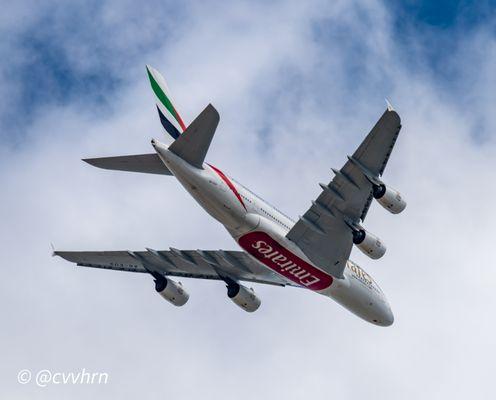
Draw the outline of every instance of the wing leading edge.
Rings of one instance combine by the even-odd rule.
[[[383,173],[401,128],[400,116],[389,106],[361,144],[340,170],[333,170],[335,176],[329,184],[320,184],[322,192],[288,233],[287,237],[298,245],[311,261],[336,277],[342,277],[346,262],[349,258],[353,244],[352,232],[348,224],[357,224],[365,219],[373,197],[371,179],[378,178]]]

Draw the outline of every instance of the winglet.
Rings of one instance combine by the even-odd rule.
[[[391,112],[391,111],[395,111],[393,107],[390,102],[389,102],[387,98],[385,99],[387,106],[387,110]]]
[[[51,256],[54,257],[57,255],[56,252],[55,248],[53,243],[51,241],[50,245],[52,250]]]

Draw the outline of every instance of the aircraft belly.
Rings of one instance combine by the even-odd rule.
[[[275,272],[292,282],[296,284],[314,291],[320,291],[329,287],[333,282],[332,276],[315,267],[289,250],[267,233],[263,231],[256,230],[245,234],[238,238],[238,243],[244,250],[258,261]]]
[[[195,197],[197,200],[207,212],[229,229],[238,230],[249,226],[254,227],[257,221],[254,221],[248,217],[248,213],[237,204],[233,200],[231,194],[220,189],[216,185],[209,181],[208,186],[204,184],[197,192]]]
[[[240,206],[236,199],[228,192],[218,178],[208,170],[202,170],[194,168],[179,161],[177,164],[167,162],[177,179],[188,192],[199,204],[209,214],[224,225],[232,229],[239,229],[245,222],[246,214],[246,210]]]
[[[361,318],[367,321],[378,325],[387,326],[391,324],[394,318],[389,305],[384,295],[373,280],[365,279],[361,274],[357,274],[354,270],[357,266],[352,261],[348,261],[347,266],[343,272],[344,278],[338,282],[346,281],[348,285],[334,285],[327,290],[323,294],[329,296],[339,304]]]
[[[354,272],[353,268],[357,268],[356,264],[348,260],[343,279],[338,279],[311,264],[299,250],[294,248],[294,244],[286,240],[283,234],[272,227],[270,222],[261,217],[261,222],[256,229],[235,238],[240,246],[250,255],[263,265],[280,275],[290,282],[319,293],[334,300],[342,306],[361,318],[373,323],[386,326],[392,317],[389,306],[384,296],[374,283],[368,283],[362,279]]]

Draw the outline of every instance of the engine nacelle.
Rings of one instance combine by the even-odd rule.
[[[163,278],[155,280],[155,290],[166,300],[172,304],[176,306],[183,306],[187,302],[189,298],[189,294],[183,289],[182,284],[174,281],[164,277]]]
[[[239,284],[235,282],[230,282],[227,286],[227,293],[229,298],[237,305],[244,310],[248,312],[253,312],[257,310],[261,305],[261,301],[256,295],[252,288],[249,289],[244,286]]]
[[[402,198],[399,192],[383,184],[379,185],[374,185],[373,190],[373,195],[380,205],[393,214],[397,214],[403,211],[406,207],[406,202]]]
[[[353,242],[362,252],[368,256],[373,259],[379,259],[385,254],[386,250],[386,246],[384,246],[380,239],[362,228],[357,230],[353,231]]]

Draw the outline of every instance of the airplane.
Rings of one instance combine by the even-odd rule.
[[[169,140],[163,141],[151,139],[154,153],[84,159],[90,165],[104,169],[174,176],[204,210],[223,225],[242,250],[182,250],[174,248],[159,251],[149,248],[144,251],[54,251],[53,254],[80,266],[151,274],[154,279],[156,292],[175,306],[183,306],[190,296],[181,283],[170,277],[182,277],[225,281],[228,298],[246,312],[255,312],[262,303],[254,290],[240,283],[247,282],[305,288],[332,299],[362,319],[378,326],[390,326],[395,320],[390,306],[383,292],[371,276],[349,258],[353,245],[373,260],[385,255],[386,248],[382,241],[362,226],[373,199],[392,214],[397,214],[405,210],[406,204],[399,192],[384,183],[381,178],[401,128],[400,117],[387,100],[387,108],[370,132],[340,170],[332,169],[334,176],[328,184],[320,183],[321,192],[308,209],[295,221],[277,209],[217,167],[204,161],[220,119],[218,111],[210,104],[187,127],[179,114],[163,76],[148,64],[146,68],[154,95],[160,122]]]

